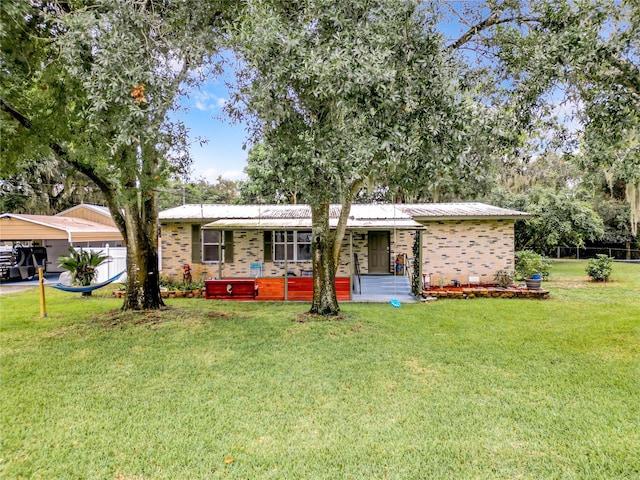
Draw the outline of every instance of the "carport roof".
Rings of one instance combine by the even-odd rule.
[[[76,242],[99,241],[111,241],[122,240],[122,236],[119,230],[115,227],[79,218],[71,217],[4,213],[0,217],[0,240],[5,241],[31,240],[38,239],[66,239],[71,243]]]

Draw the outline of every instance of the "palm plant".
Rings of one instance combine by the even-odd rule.
[[[84,286],[90,285],[95,279],[97,275],[97,268],[110,258],[100,252],[86,251],[82,249],[77,250],[69,246],[69,255],[61,255],[58,259],[60,267],[70,272],[72,277],[72,283]],[[83,292],[83,296],[90,296],[92,292]]]

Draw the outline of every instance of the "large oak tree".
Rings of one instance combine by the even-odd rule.
[[[456,164],[466,114],[471,113],[460,91],[454,66],[443,54],[442,38],[434,30],[416,2],[392,0],[358,1],[319,0],[310,2],[250,1],[234,37],[242,67],[239,73],[233,112],[245,115],[252,128],[253,139],[263,141],[269,154],[251,168],[262,169],[266,177],[273,179],[275,171],[292,192],[302,188],[302,195],[311,208],[313,239],[314,296],[311,313],[334,314],[339,311],[333,283],[352,201],[366,184],[403,172],[413,163],[426,175],[434,175],[446,164]],[[329,228],[330,206],[334,203],[342,206],[336,229]]]
[[[172,171],[185,171],[188,160],[185,126],[172,120],[169,114],[186,88],[211,70],[211,59],[221,42],[226,15],[235,2],[164,1],[86,0],[62,2],[34,0],[30,2],[2,2],[2,64],[4,71],[1,91],[3,151],[8,169],[19,159],[51,156],[86,176],[98,186],[124,238],[127,249],[127,295],[123,309],[155,309],[163,305],[159,290],[158,265],[158,217],[156,192]]]

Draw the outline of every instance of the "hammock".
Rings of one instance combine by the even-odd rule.
[[[125,271],[119,273],[107,280],[101,283],[87,286],[75,286],[77,287],[66,285],[61,283],[57,283],[52,285],[47,285],[53,288],[67,292],[80,293],[89,292],[103,287],[113,282],[119,278]]]

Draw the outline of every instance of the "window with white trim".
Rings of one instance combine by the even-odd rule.
[[[312,235],[311,231],[273,231],[273,261],[284,261],[286,252],[286,261],[296,262],[311,261],[311,243]]]
[[[202,232],[202,251],[203,253],[202,258],[203,262],[217,262],[224,260],[224,251],[222,248],[224,244],[224,239],[223,232],[218,230],[212,230],[204,229]],[[220,257],[222,251],[222,259]]]

